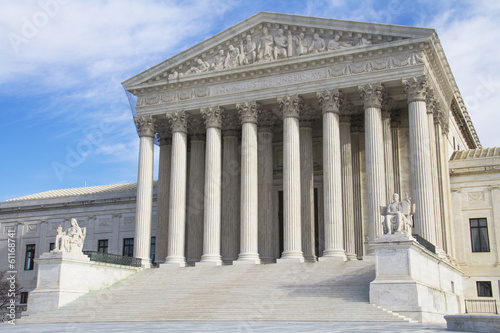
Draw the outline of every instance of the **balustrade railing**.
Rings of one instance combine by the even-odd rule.
[[[468,313],[487,313],[498,314],[498,310],[496,302],[496,300],[479,300],[465,299],[465,312]]]
[[[93,261],[113,264],[137,267],[141,267],[141,260],[137,258],[124,256],[113,254],[99,252],[91,251],[83,251],[83,253],[89,257],[91,261]]]

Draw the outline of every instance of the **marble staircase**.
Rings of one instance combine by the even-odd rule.
[[[142,271],[104,290],[92,292],[57,310],[24,317],[19,323],[83,322],[148,321],[183,320],[254,321],[270,320],[279,321],[403,321],[408,319],[368,304],[369,284],[374,278],[375,263],[365,261],[349,261],[347,262],[331,262],[225,266],[210,266],[178,268],[155,268]]]

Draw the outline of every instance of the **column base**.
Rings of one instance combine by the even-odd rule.
[[[305,262],[315,262],[319,259],[314,255],[305,255],[304,258]]]
[[[141,258],[141,267],[144,268],[150,268],[152,267],[152,263],[150,259],[148,257],[147,259]]]
[[[233,261],[233,265],[248,265],[250,264],[257,265],[261,263],[261,260],[259,259],[253,259],[250,258],[246,259],[239,259],[235,261]]]
[[[162,267],[185,267],[186,265],[186,261],[184,257],[175,257],[171,256],[166,258],[164,263],[159,266]]]
[[[221,266],[222,264],[221,256],[219,255],[202,255],[201,259],[200,261],[195,263],[195,266]]]
[[[358,259],[356,254],[352,253],[348,253],[347,255],[346,253],[347,260],[352,261],[357,261]]]
[[[323,252],[323,256],[319,258],[319,261],[347,261],[347,258],[344,250],[326,250]]]
[[[275,262],[280,263],[285,263],[298,262],[303,263],[304,261],[304,257],[302,252],[300,251],[288,251],[282,253],[282,257]]]
[[[222,265],[222,261],[220,260],[209,260],[211,261],[205,260],[207,261],[200,261],[195,263],[195,267],[206,266],[220,266]]]

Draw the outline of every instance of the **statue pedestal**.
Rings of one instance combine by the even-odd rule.
[[[49,252],[41,255],[35,262],[38,266],[37,287],[29,295],[26,315],[52,310],[59,308],[73,301],[91,290],[98,290],[111,285],[141,269],[136,267],[123,266],[93,262],[87,256],[80,252],[70,252],[72,253],[61,252],[55,253]]]
[[[377,305],[420,322],[445,322],[443,316],[447,314],[454,314],[461,313],[461,306],[463,298],[462,272],[448,262],[423,247],[411,235],[401,234],[388,234],[378,237],[371,246],[375,249],[376,271],[376,279],[370,283],[370,303]]]

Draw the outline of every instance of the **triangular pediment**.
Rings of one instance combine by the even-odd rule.
[[[145,87],[151,84],[176,82],[184,78],[209,76],[239,67],[256,66],[260,64],[287,59],[305,57],[315,54],[325,54],[350,50],[363,50],[403,40],[428,38],[434,34],[433,29],[400,26],[349,21],[262,12],[208,39],[137,75],[123,83],[128,90]]]

